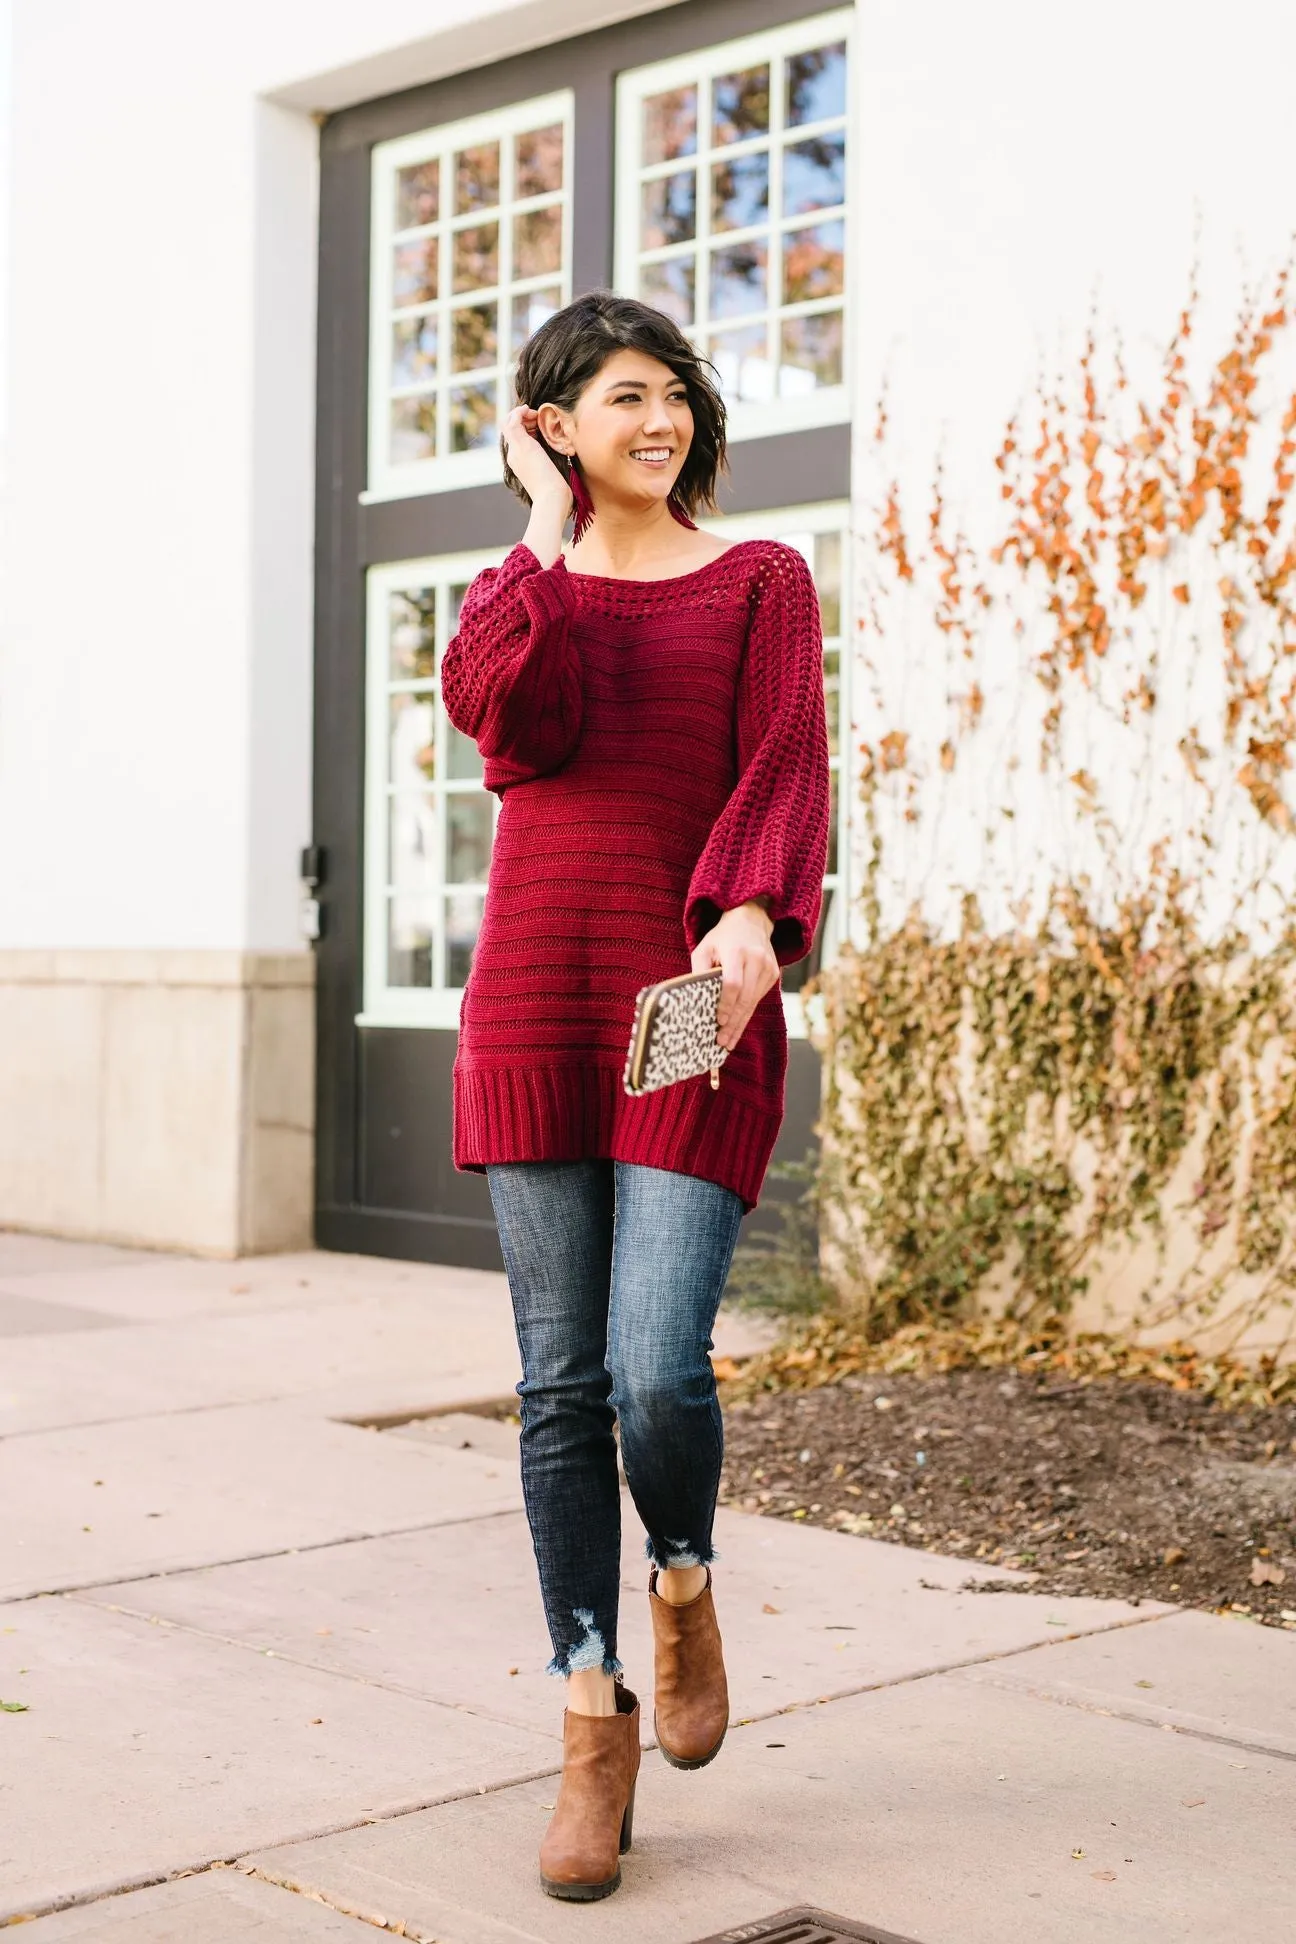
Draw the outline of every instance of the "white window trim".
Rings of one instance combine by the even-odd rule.
[[[614,286],[627,295],[637,290],[639,259],[639,158],[640,104],[644,97],[694,81],[751,66],[770,56],[793,54],[828,40],[845,39],[847,50],[847,94],[845,123],[848,145],[857,140],[856,80],[853,38],[855,7],[845,7],[622,72],[617,79]],[[758,401],[739,401],[727,405],[727,440],[733,442],[850,421],[854,358],[852,321],[857,314],[850,186],[852,178],[848,155],[846,206],[844,212],[843,383],[795,397]],[[702,254],[710,228],[705,183],[699,171],[698,223]],[[778,183],[771,181],[771,217],[773,222]],[[822,303],[807,303],[796,311],[826,308]]]
[[[560,275],[545,280],[561,283],[561,304],[571,302],[572,218],[572,171],[574,164],[574,96],[572,90],[560,90],[374,145],[371,163],[369,415],[367,485],[358,498],[365,504],[497,483],[501,475],[498,440],[486,447],[395,467],[388,460],[392,318],[391,279],[396,174],[400,169],[441,156],[444,187],[448,188],[449,160],[453,150],[502,138],[536,126],[562,122],[564,133],[562,264]],[[500,383],[506,393],[513,363],[507,296],[500,298],[499,327],[501,340]],[[501,222],[501,289],[510,290],[511,238],[507,222]]]
[[[401,589],[466,583],[485,567],[498,565],[506,549],[494,548],[376,565],[368,571],[366,597],[365,764],[363,932],[363,1004],[355,1022],[359,1027],[458,1029],[463,988],[390,987],[386,982],[388,933],[386,875],[387,809],[388,595]],[[800,506],[698,520],[699,527],[732,541],[766,536],[776,531],[793,536],[840,530],[843,537],[839,679],[840,758],[838,855],[837,890],[837,923],[842,926],[850,906],[850,813],[853,791],[850,680],[853,634],[851,612],[850,501],[841,499]],[[798,992],[782,994],[789,1038],[807,1038],[807,1015],[821,1017],[822,1001],[804,1002]],[[437,602],[437,667],[446,642],[447,603]]]

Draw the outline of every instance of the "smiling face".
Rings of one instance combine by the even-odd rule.
[[[576,457],[592,494],[605,506],[610,501],[640,512],[667,499],[683,467],[693,437],[694,423],[686,386],[667,365],[647,353],[624,349],[614,352],[580,396],[573,411],[564,413],[548,403],[539,408],[539,428],[553,449]]]

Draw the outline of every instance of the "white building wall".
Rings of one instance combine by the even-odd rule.
[[[860,7],[856,230],[864,281],[859,330],[863,433],[884,370],[892,380],[893,428],[925,480],[937,442],[944,442],[956,490],[985,484],[985,461],[1032,375],[1064,345],[1077,347],[1094,303],[1120,327],[1133,356],[1163,348],[1184,300],[1198,222],[1207,302],[1226,292],[1225,316],[1242,274],[1275,268],[1296,230],[1296,181],[1289,158],[1296,13],[1281,0],[1252,0],[1232,13],[1209,0],[1076,0],[1051,10],[1020,0],[965,7],[956,0],[868,0]]]

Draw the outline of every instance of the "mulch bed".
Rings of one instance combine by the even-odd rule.
[[[1296,1403],[1230,1409],[1199,1393],[1121,1378],[1069,1381],[1054,1374],[972,1368],[932,1374],[852,1375],[811,1389],[770,1391],[726,1403],[726,1458],[721,1499],[733,1507],[1027,1571],[1025,1591],[1158,1601],[1237,1614],[1296,1631]]]

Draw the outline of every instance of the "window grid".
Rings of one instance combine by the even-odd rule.
[[[369,468],[365,501],[465,487],[498,480],[500,428],[512,402],[512,375],[516,361],[514,311],[527,297],[538,300],[522,323],[524,336],[571,297],[572,95],[567,90],[378,145],[373,151]],[[561,132],[561,184],[520,196],[517,170],[521,138],[553,127]],[[515,277],[515,231],[519,221],[549,209],[559,210],[557,264]],[[499,146],[498,199],[456,209],[457,162],[473,152]],[[398,252],[435,239],[435,294],[414,294],[404,303],[395,285]],[[402,223],[396,207],[403,180],[418,169],[436,170],[436,215],[424,223]],[[495,231],[495,250],[481,282],[471,281],[471,265],[457,257],[457,240],[476,230]],[[495,321],[494,356],[478,364],[472,354],[472,311],[493,306]],[[397,370],[396,333],[424,322],[430,324],[431,350],[414,340],[413,377]],[[403,454],[394,444],[400,436],[413,448]],[[397,407],[409,407],[398,434]],[[417,369],[420,357],[429,364],[426,376]],[[455,289],[457,259],[462,287]]]
[[[472,745],[450,725],[440,699],[439,672],[443,650],[455,631],[461,593],[481,567],[500,565],[508,548],[388,564],[369,570],[367,594],[367,746],[364,1001],[358,1024],[455,1028],[463,986],[453,983],[447,926],[453,897],[479,921],[487,880],[489,845],[480,875],[451,880],[446,873],[452,803],[473,807],[466,814],[493,838],[499,800],[481,785],[481,764]],[[799,988],[820,961],[830,961],[843,934],[849,895],[850,728],[849,667],[849,515],[846,503],[833,500],[812,506],[700,521],[699,526],[732,541],[769,534],[800,550],[819,579],[824,616],[825,683],[829,696],[835,673],[838,728],[830,758],[835,816],[833,869],[825,876],[820,937],[812,956],[783,971],[784,1008],[791,1034],[804,1034],[805,1018]],[[432,775],[418,783],[392,775],[392,706],[411,696],[433,708]],[[417,853],[431,860],[417,881],[398,884],[392,853],[394,818],[407,809],[423,813],[430,846]],[[425,631],[411,672],[395,672],[401,644],[393,642],[393,601],[413,597],[434,615],[430,653]],[[404,949],[427,975],[417,983],[392,980],[394,940],[403,937]]]
[[[670,308],[670,299],[641,285],[643,272],[658,264],[692,265],[693,315],[679,319],[688,336],[721,368],[731,440],[848,419],[849,311],[852,279],[845,179],[840,200],[789,214],[783,205],[788,148],[846,132],[850,123],[850,9],[838,11],[621,75],[618,84],[617,286]],[[789,123],[786,111],[791,61],[810,50],[845,44],[845,112]],[[786,301],[787,238],[828,225],[841,225],[843,271],[840,290]],[[713,244],[723,248],[761,241],[767,248],[765,304],[728,318],[712,310]],[[717,165],[768,154],[768,198],[762,221],[717,231],[713,222],[713,172]],[[765,127],[732,142],[716,142],[715,81],[766,66],[769,72],[769,107]],[[656,97],[696,89],[696,125],[692,146],[658,161],[644,161],[644,106]],[[694,186],[692,236],[642,249],[646,184],[692,175]],[[827,375],[784,355],[784,327],[800,319],[835,316],[841,319],[840,367]],[[740,377],[734,356],[763,327],[764,359]],[[740,395],[749,383],[755,395]]]

